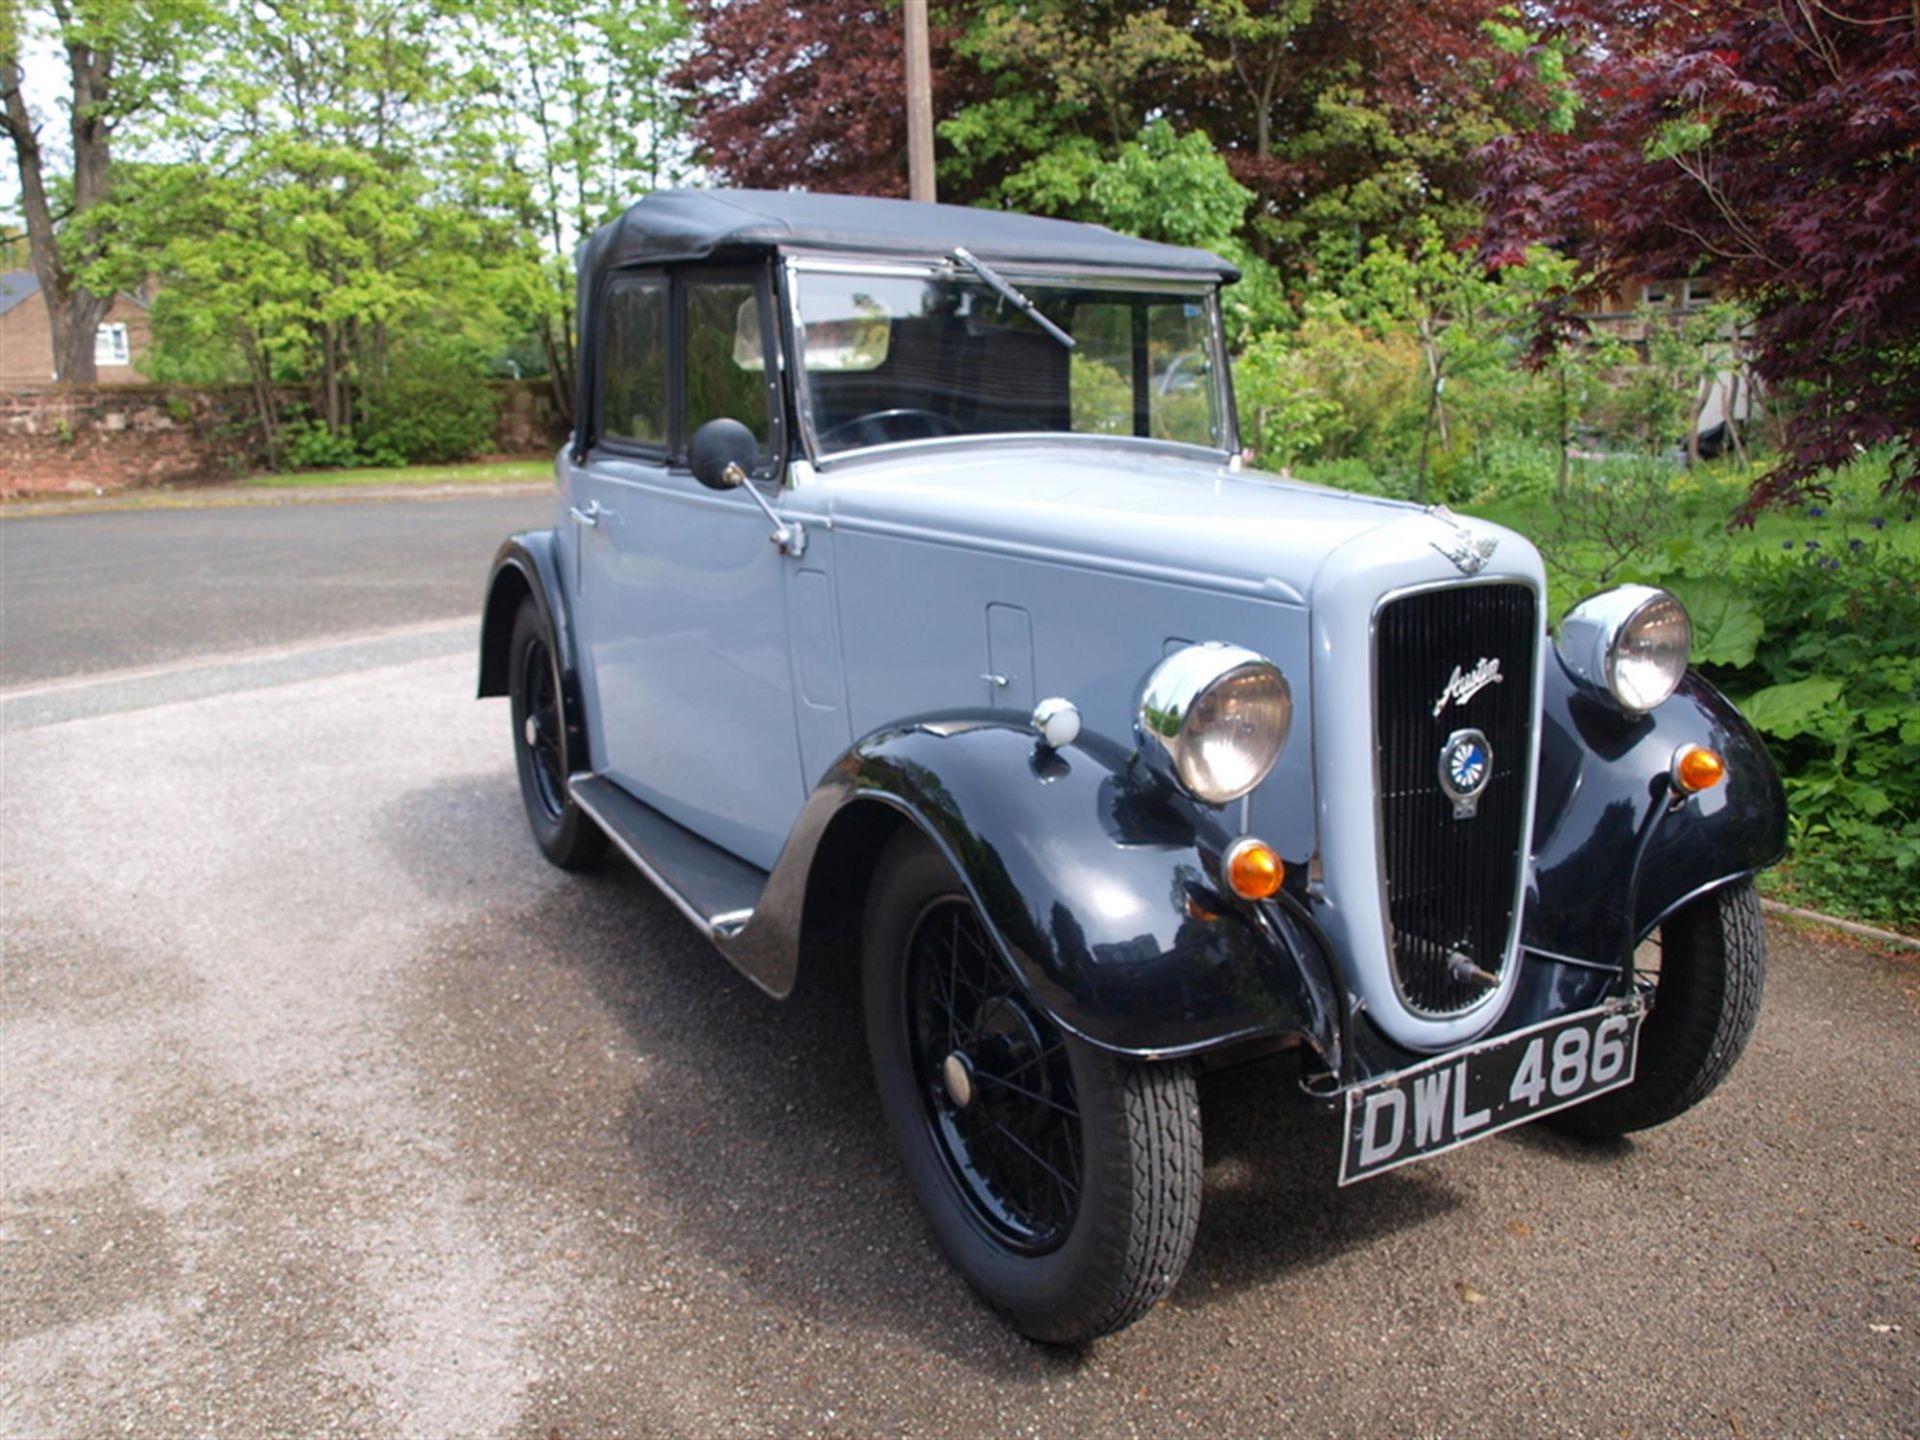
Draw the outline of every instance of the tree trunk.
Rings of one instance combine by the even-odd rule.
[[[570,427],[575,422],[571,372],[563,364],[559,348],[556,344],[553,323],[550,317],[543,317],[541,328],[541,343],[547,359],[550,391],[557,411]]]
[[[336,353],[333,326],[321,325],[318,335],[321,357],[322,414],[329,431],[337,435],[343,431],[338,402]]]
[[[1563,361],[1558,368],[1558,469],[1556,481],[1556,495],[1563,499],[1567,494],[1570,478],[1571,419],[1566,365]]]
[[[1431,380],[1417,463],[1416,499],[1423,504],[1427,501],[1427,484],[1430,443],[1438,413],[1443,378],[1442,361],[1430,355]]]
[[[98,329],[112,306],[112,296],[97,296],[76,286],[56,300],[56,291],[48,285],[46,275],[41,273],[41,284],[49,315],[55,376],[60,382],[81,385],[93,385],[97,379],[95,347]]]
[[[248,335],[243,340],[268,467],[276,472],[280,467],[276,419],[272,402],[271,379],[266,360],[252,336]]]
[[[0,124],[13,143],[32,263],[48,313],[56,379],[71,384],[93,384],[97,379],[94,348],[98,327],[113,303],[111,293],[100,297],[82,287],[74,269],[98,257],[98,245],[85,229],[85,216],[106,197],[111,172],[110,127],[104,113],[112,85],[113,56],[71,41],[66,46],[72,91],[70,111],[73,166],[70,209],[57,222],[49,198],[42,148],[21,90],[21,74],[16,55],[0,56]],[[68,241],[64,257],[59,244],[64,233]]]
[[[1735,456],[1743,467],[1747,464],[1748,458],[1734,410],[1739,391],[1738,375],[1734,374],[1722,386],[1724,421],[1727,438],[1731,442]]]

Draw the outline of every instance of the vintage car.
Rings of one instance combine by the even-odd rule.
[[[778,998],[805,968],[859,964],[873,1076],[905,1173],[938,1241],[977,1292],[1029,1337],[1076,1343],[1135,1321],[1178,1281],[1195,1233],[1203,1172],[1195,1073],[1260,1058],[1263,1083],[1297,1063],[1298,1096],[1343,1115],[1342,1185],[1541,1117],[1578,1135],[1609,1136],[1670,1120],[1715,1088],[1752,1032],[1765,963],[1753,875],[1783,852],[1784,795],[1763,747],[1732,705],[1689,669],[1690,619],[1671,595],[1628,585],[1582,602],[1549,633],[1542,559],[1520,535],[1430,508],[1302,484],[1244,466],[1220,318],[1234,269],[1218,257],[1059,220],[878,199],[713,190],[655,192],[593,235],[581,253],[577,423],[557,466],[555,525],[505,541],[484,604],[479,693],[508,696],[520,789],[538,847],[560,867],[591,865],[612,842],[740,971]]]

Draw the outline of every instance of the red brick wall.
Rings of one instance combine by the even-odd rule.
[[[93,387],[45,385],[0,392],[0,495],[110,491],[153,485],[218,482],[265,468],[251,419],[252,399],[245,387],[192,388],[111,384]],[[565,437],[545,382],[502,382],[496,450],[513,454],[548,453]],[[305,402],[312,398],[287,392],[282,403]]]

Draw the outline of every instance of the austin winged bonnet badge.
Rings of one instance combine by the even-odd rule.
[[[1433,506],[1426,512],[1452,532],[1446,541],[1430,541],[1431,545],[1454,564],[1464,575],[1475,575],[1487,564],[1498,545],[1498,537],[1475,529],[1456,516],[1444,506]]]
[[[1475,728],[1454,731],[1447,739],[1440,754],[1439,775],[1441,787],[1453,803],[1455,818],[1469,818],[1475,815],[1479,798],[1486,788],[1491,776],[1491,748],[1484,734]]]

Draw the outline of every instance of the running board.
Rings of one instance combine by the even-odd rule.
[[[767,873],[722,850],[641,801],[604,776],[580,771],[569,778],[569,790],[575,802],[607,835],[629,860],[710,939],[721,942],[738,934],[750,920],[768,881]]]

